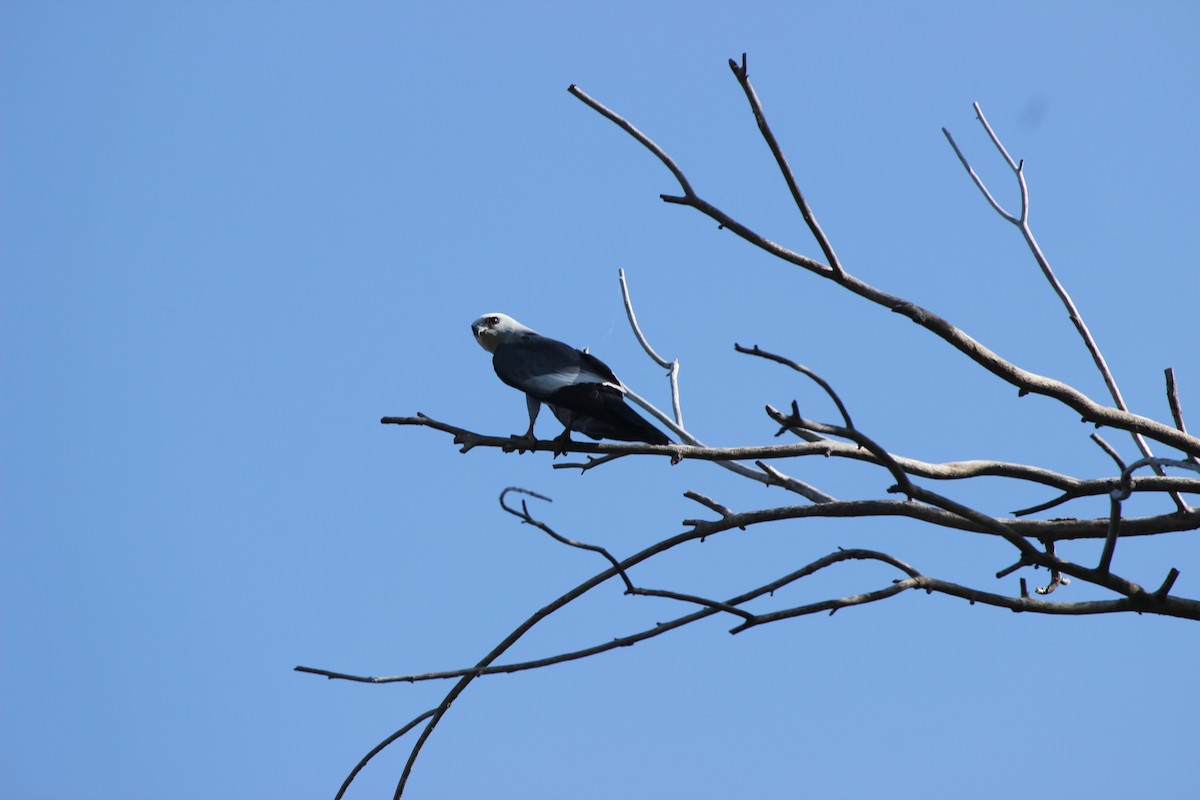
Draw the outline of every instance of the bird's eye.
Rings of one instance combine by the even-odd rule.
[[[492,317],[488,317],[486,321],[489,326],[496,326],[499,322],[499,318],[495,316],[490,316]]]

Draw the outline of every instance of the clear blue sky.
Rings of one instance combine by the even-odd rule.
[[[697,214],[657,200],[677,188],[658,162],[565,92],[572,82],[622,112],[671,151],[704,196],[770,237],[818,256],[757,133],[725,59],[749,51],[752,77],[814,209],[851,273],[936,310],[1017,363],[1102,397],[1103,385],[1016,233],[985,207],[938,130],[947,125],[1006,203],[1016,191],[971,115],[976,99],[1027,171],[1040,241],[1095,331],[1135,411],[1168,420],[1161,370],[1175,366],[1193,428],[1200,428],[1199,280],[1196,262],[1200,5],[1177,3],[603,3],[8,3],[0,8],[0,793],[6,798],[326,798],[375,742],[436,702],[448,684],[358,686],[291,672],[297,663],[374,675],[470,665],[533,611],[602,566],[502,514],[495,496],[516,484],[555,498],[537,511],[563,533],[628,555],[706,512],[681,496],[693,488],[739,510],[781,504],[788,498],[703,465],[624,459],[582,477],[552,468],[546,455],[460,454],[445,435],[379,426],[380,416],[423,413],[500,435],[524,428],[524,401],[494,377],[467,324],[492,309],[601,355],[630,385],[666,404],[665,381],[639,351],[624,322],[615,273],[626,269],[646,331],[663,354],[681,359],[688,427],[713,445],[772,441],[762,405],[799,399],[808,416],[834,419],[811,385],[731,350],[754,342],[809,364],[837,386],[859,425],[893,451],[928,460],[995,458],[1032,462],[1088,478],[1112,472],[1073,415],[979,373],[914,326],[754,251]],[[1046,619],[916,595],[730,636],[728,618],[582,663],[474,683],[432,738],[410,787],[414,798],[1180,796],[1200,785],[1195,755],[1200,628],[1159,618]],[[859,520],[774,525],[693,545],[634,576],[645,585],[728,596],[841,547],[884,548],[935,576],[1013,593],[1017,579],[993,580],[1013,554],[999,543],[900,523]],[[537,630],[511,654],[522,659],[605,641],[681,613],[669,602],[624,598],[613,584]],[[1200,545],[1184,536],[1120,545],[1115,567],[1154,586],[1172,565],[1183,570],[1175,591],[1200,596]],[[839,497],[880,497],[890,481],[881,471],[812,460],[791,471]],[[851,564],[775,598],[779,605],[878,588],[889,572]],[[955,495],[997,515],[1047,496],[993,482]],[[353,797],[389,797],[406,749],[403,742],[367,768]],[[1098,500],[1067,510],[1083,517],[1106,513]],[[1098,596],[1069,586],[1066,600]]]

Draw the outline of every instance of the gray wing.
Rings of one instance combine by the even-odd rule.
[[[565,388],[581,384],[607,384],[617,388],[621,385],[610,368],[594,356],[577,350],[562,342],[535,334],[528,334],[515,341],[500,345],[493,355],[493,367],[502,381],[540,400],[545,400]]]

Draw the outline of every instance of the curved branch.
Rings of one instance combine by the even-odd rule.
[[[675,424],[681,429],[685,429],[682,413],[679,386],[679,376],[680,364],[678,359],[668,361],[657,354],[644,335],[637,321],[627,284],[624,270],[620,269],[618,273],[624,306],[632,329],[639,343],[650,358],[661,367],[668,370],[669,385],[671,393]]]
[[[829,383],[816,373],[808,368],[788,358],[760,349],[757,344],[748,349],[735,342],[735,351],[773,361],[784,365],[808,377],[820,386],[835,404],[842,416],[844,428],[855,428],[847,409],[839,396]]]
[[[532,525],[545,533],[555,540],[570,547],[597,553],[607,560],[615,568],[620,569],[619,563],[604,547],[589,544],[570,539],[558,533],[544,523],[532,517],[529,512],[526,504],[523,500],[520,511],[511,507],[504,501],[510,492],[522,493],[547,502],[553,502],[550,498],[521,487],[510,486],[504,489],[499,496],[499,503],[503,510],[515,516],[525,524]],[[625,584],[628,592],[634,592],[634,586],[623,570],[618,573]]]
[[[419,723],[429,718],[435,713],[435,709],[431,709],[416,717],[401,728],[383,740],[363,757],[347,776],[335,796],[335,800],[340,800],[345,794],[352,782],[371,759],[409,731]],[[297,671],[312,671],[297,667]]]
[[[589,96],[575,85],[571,84],[567,89],[571,94],[620,127],[655,155],[673,174],[687,197],[693,196],[694,193],[687,179],[671,157],[655,143],[625,119]]]

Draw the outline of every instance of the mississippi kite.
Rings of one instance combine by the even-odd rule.
[[[534,423],[543,402],[566,428],[557,441],[564,443],[569,442],[572,429],[596,440],[603,438],[660,445],[671,443],[664,434],[637,414],[624,400],[625,388],[607,365],[594,356],[556,340],[542,336],[508,316],[500,313],[488,313],[472,322],[472,331],[479,345],[492,354],[495,372],[503,382],[525,393],[530,420],[528,429],[522,438],[533,439]]]

